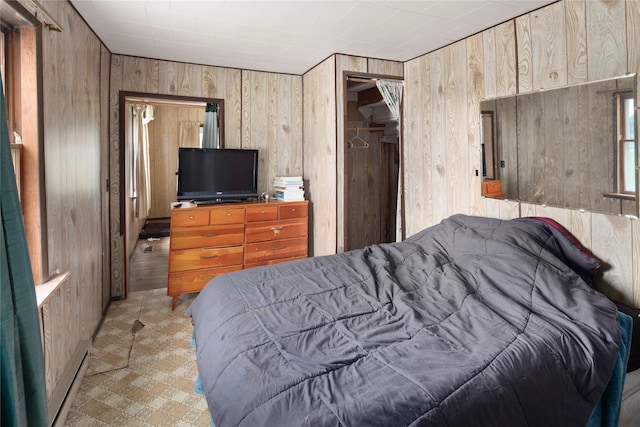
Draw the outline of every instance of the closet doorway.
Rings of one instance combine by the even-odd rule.
[[[374,244],[393,242],[403,239],[402,226],[402,217],[399,187],[400,179],[401,140],[400,117],[396,116],[383,97],[377,83],[380,78],[369,75],[346,75],[344,121],[344,251],[362,248]],[[393,79],[392,83],[399,83],[401,92],[401,80]]]

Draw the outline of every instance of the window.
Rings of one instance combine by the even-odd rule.
[[[44,185],[43,140],[39,127],[40,122],[39,99],[41,88],[37,73],[39,58],[39,32],[42,25],[20,3],[0,1],[1,56],[0,63],[5,98],[9,136],[12,143],[21,142],[20,148],[14,148],[13,152],[19,152],[17,173],[17,178],[26,234],[34,280],[39,285],[48,279],[47,258],[46,218],[44,200]]]
[[[627,194],[635,194],[636,190],[635,175],[636,148],[635,145],[635,106],[633,94],[632,92],[621,93],[616,95],[617,127],[617,165],[618,169],[617,180],[617,189],[618,193]]]

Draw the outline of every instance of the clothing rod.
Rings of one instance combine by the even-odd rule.
[[[364,131],[383,131],[389,129],[394,129],[396,128],[377,127],[365,127],[361,128],[357,127],[355,128],[347,128],[348,131],[359,131],[357,130]]]

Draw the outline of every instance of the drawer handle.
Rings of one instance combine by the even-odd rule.
[[[274,231],[280,231],[285,227],[283,226],[275,226],[270,228]]]
[[[227,213],[227,216],[230,217],[234,214],[231,213]]]
[[[218,236],[218,233],[206,233],[201,235],[203,236],[201,237],[213,237]]]
[[[200,256],[200,259],[209,259],[217,257],[219,255],[213,254],[211,255],[204,255]]]
[[[192,216],[191,214],[189,217],[190,220],[193,220],[194,218],[193,214]]]
[[[274,247],[273,246],[272,251],[277,251],[287,248],[284,246],[280,246],[278,247]]]
[[[291,211],[294,212],[296,211],[296,208],[292,208]]]

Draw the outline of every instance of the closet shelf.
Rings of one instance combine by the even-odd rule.
[[[347,128],[348,131],[383,131],[388,129],[389,128],[381,127],[365,127],[359,128],[361,127],[357,127],[353,128]]]

